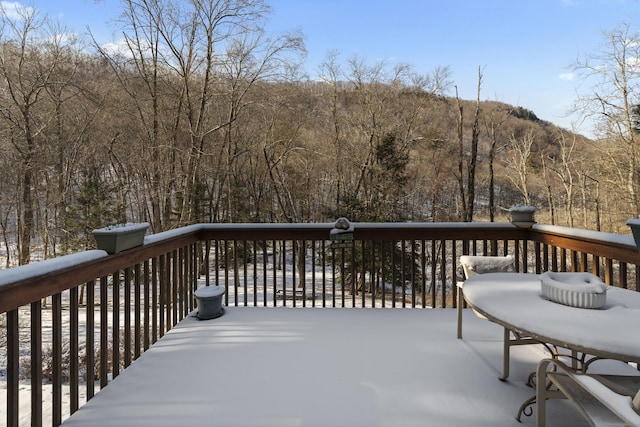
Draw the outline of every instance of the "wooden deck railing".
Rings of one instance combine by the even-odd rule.
[[[608,284],[638,290],[640,256],[631,237],[541,225],[529,229],[516,227],[508,223],[423,223],[419,224],[355,223],[354,240],[335,244],[328,237],[333,224],[201,224],[145,237],[145,245],[111,256],[102,251],[89,251],[0,272],[0,320],[5,322],[0,337],[0,369],[6,388],[6,401],[0,403],[10,427],[20,423],[57,425],[115,377],[176,324],[195,310],[194,291],[201,286],[225,286],[225,304],[230,306],[355,307],[453,307],[453,284],[463,276],[457,260],[462,254],[515,254],[519,272],[565,271],[589,271],[602,277]],[[51,399],[43,399],[45,389],[51,388]],[[43,406],[51,409],[51,416],[44,416]],[[20,394],[20,383],[30,392]]]

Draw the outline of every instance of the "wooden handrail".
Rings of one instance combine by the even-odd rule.
[[[632,237],[619,235],[611,233],[597,232],[587,230],[573,229],[568,227],[544,225],[534,225],[528,233],[527,239],[537,242],[569,250],[577,251],[624,262],[640,265],[640,254]]]
[[[85,259],[72,255],[59,258],[63,260],[68,259],[68,266],[47,271],[45,265],[35,271],[39,274],[13,275],[14,281],[3,278],[4,271],[0,271],[0,313],[58,293],[82,283],[140,263],[170,251],[199,241],[218,240],[327,240],[333,223],[316,224],[199,224],[146,237],[144,246],[107,256],[102,250],[94,259],[78,262],[74,259]],[[357,223],[353,237],[357,240],[483,240],[511,240],[530,241],[632,264],[640,265],[640,255],[631,236],[622,236],[609,233],[601,233],[547,225],[535,225],[530,229],[516,227],[508,223]],[[37,264],[13,269],[28,269]]]

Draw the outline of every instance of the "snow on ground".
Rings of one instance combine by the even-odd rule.
[[[68,421],[65,426],[150,426],[201,425],[230,427],[239,426],[477,426],[533,426],[536,417],[525,417],[520,425],[514,417],[520,405],[535,391],[524,384],[544,353],[539,346],[514,347],[512,355],[512,374],[506,383],[497,379],[501,363],[502,329],[495,324],[476,318],[469,309],[465,311],[465,340],[455,338],[455,310],[341,309],[279,309],[230,307],[221,318],[202,322],[190,315]],[[582,426],[585,422],[566,401],[549,401],[549,425]]]

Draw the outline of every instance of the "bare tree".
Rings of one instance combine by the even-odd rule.
[[[640,206],[638,192],[638,150],[637,131],[634,120],[633,109],[640,98],[640,69],[637,62],[640,57],[640,33],[629,23],[622,23],[617,28],[603,34],[605,43],[602,49],[578,60],[573,67],[588,88],[576,101],[576,110],[588,117],[596,119],[598,134],[608,142],[603,147],[611,147],[617,152],[609,156],[612,166],[620,172],[620,183],[627,189],[623,194],[628,196],[633,215],[640,216]]]
[[[249,105],[255,102],[248,97],[250,92],[259,81],[267,81],[273,83],[286,81],[292,77],[287,73],[300,61],[296,56],[304,52],[304,48],[301,36],[297,34],[286,34],[271,38],[260,28],[249,34],[229,42],[226,52],[225,59],[221,65],[220,73],[228,89],[221,98],[225,103],[225,112],[223,132],[224,136],[221,151],[221,157],[225,162],[225,185],[227,192],[229,222],[236,221],[235,209],[232,202],[237,199],[233,194],[241,194],[244,187],[242,176],[244,167],[238,160],[242,155],[259,149],[259,142],[242,131],[247,128],[246,123],[239,124],[239,120]]]
[[[500,130],[509,117],[508,112],[495,112],[493,111],[488,113],[488,118],[485,119],[485,128],[490,140],[490,146],[488,156],[489,184],[489,213],[490,221],[494,223],[496,210],[495,183],[495,161],[496,153],[504,148],[504,142],[501,143],[500,136]]]
[[[209,210],[215,209],[212,202],[222,194],[218,189],[226,185],[227,194],[233,194],[233,167],[239,153],[236,144],[237,127],[233,127],[245,106],[251,102],[245,100],[250,88],[261,78],[274,78],[276,68],[283,69],[283,50],[300,48],[301,38],[285,35],[272,39],[265,36],[261,26],[270,8],[261,0],[242,1],[234,0],[199,0],[186,3],[173,0],[126,0],[123,20],[126,25],[124,52],[111,52],[98,48],[103,56],[108,59],[122,86],[131,98],[140,128],[141,150],[145,154],[139,166],[150,194],[151,218],[157,229],[163,229],[169,221],[169,215],[176,214],[178,224],[204,220],[202,188],[209,193]],[[217,163],[209,169],[216,172],[208,175],[203,161],[207,156]],[[231,216],[234,208],[229,204],[227,211]]]
[[[529,178],[531,173],[530,166],[531,157],[532,153],[532,149],[535,139],[533,131],[528,131],[521,139],[512,134],[509,139],[508,149],[504,160],[508,170],[508,177],[521,194],[525,205],[531,205],[531,197],[529,189]]]
[[[469,222],[473,221],[475,194],[476,169],[477,165],[478,155],[479,126],[480,104],[480,97],[482,78],[482,73],[480,67],[478,67],[477,95],[475,112],[474,113],[474,119],[472,127],[471,148],[470,157],[468,162],[467,195],[467,212],[465,212],[465,221]]]
[[[573,162],[576,149],[576,143],[577,137],[574,133],[571,137],[567,135],[563,131],[559,131],[557,137],[557,141],[559,145],[558,159],[551,159],[550,167],[557,177],[564,189],[565,209],[566,220],[570,227],[574,227],[574,202],[575,180],[574,176],[576,173]]]
[[[320,72],[322,80],[330,86],[330,113],[332,142],[334,147],[335,157],[335,207],[341,206],[344,178],[345,159],[343,155],[344,150],[343,129],[343,119],[339,113],[340,103],[339,93],[341,84],[342,73],[338,58],[339,55],[337,51],[328,52],[326,59],[320,64]]]
[[[7,135],[19,157],[19,164],[15,165],[16,172],[20,174],[20,193],[17,209],[18,238],[19,250],[18,261],[20,265],[29,263],[31,258],[31,241],[34,233],[37,198],[35,196],[37,190],[39,163],[42,159],[42,133],[48,123],[46,108],[39,108],[44,102],[45,94],[55,76],[60,76],[58,71],[68,60],[63,47],[65,40],[57,28],[51,25],[52,21],[40,17],[34,9],[21,7],[3,2],[0,6],[0,85],[3,91],[2,103],[0,101],[0,117],[6,125]],[[12,13],[6,9],[14,6]]]
[[[543,178],[545,187],[547,202],[549,207],[550,217],[550,224],[555,225],[556,221],[555,204],[554,193],[552,184],[551,179],[549,175],[549,168],[547,165],[547,159],[545,153],[540,153]]]
[[[480,104],[480,95],[482,79],[482,73],[479,66],[478,71],[477,94],[476,105],[471,133],[471,143],[467,154],[467,150],[464,139],[463,109],[456,91],[456,97],[458,108],[458,145],[459,149],[458,168],[458,178],[462,208],[462,214],[464,222],[469,222],[473,221],[476,184],[475,185],[478,154],[479,126]],[[466,183],[465,180],[465,171],[466,173]]]
[[[172,208],[171,192],[175,183],[176,154],[178,133],[183,118],[180,112],[183,102],[183,93],[178,85],[172,84],[179,79],[172,74],[163,56],[160,31],[163,11],[170,6],[160,2],[148,1],[127,0],[122,2],[125,7],[121,19],[125,27],[121,50],[108,49],[100,45],[94,40],[94,45],[101,56],[106,59],[116,78],[130,101],[123,103],[124,108],[131,108],[130,115],[137,118],[137,138],[140,142],[132,153],[137,153],[138,161],[130,163],[133,168],[140,168],[140,178],[139,185],[146,190],[150,202],[141,204],[150,208],[151,212],[144,216],[149,219],[154,231],[161,231],[169,226],[169,214]],[[117,139],[121,134],[115,129],[113,136]],[[119,156],[112,149],[111,156]],[[169,111],[175,112],[171,115],[163,115]],[[160,111],[161,105],[165,111]]]
[[[464,178],[465,151],[464,136],[464,110],[459,98],[457,85],[456,87],[456,100],[458,121],[457,122],[457,131],[458,153],[457,172],[456,176],[458,184],[459,198],[461,206],[458,210],[462,216],[469,210],[466,205],[467,201]]]

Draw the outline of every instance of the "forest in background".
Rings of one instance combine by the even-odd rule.
[[[636,154],[640,111],[638,98],[640,39],[629,23],[609,32],[608,48],[574,65],[595,86],[591,96],[577,99],[575,107],[596,117],[601,137],[594,141],[539,119],[527,108],[482,99],[482,68],[477,69],[478,99],[458,99],[448,66],[440,66],[423,75],[410,67],[329,53],[318,72],[323,78],[312,81],[300,70],[305,51],[301,33],[268,34],[263,30],[270,8],[261,0],[196,0],[189,2],[162,0],[124,0],[121,21],[125,40],[118,48],[97,45],[90,37],[70,37],[61,24],[26,8],[16,17],[0,9],[0,222],[7,265],[28,264],[36,248],[46,258],[95,247],[91,230],[116,223],[147,221],[154,233],[198,222],[332,222],[341,215],[353,221],[507,221],[506,209],[516,205],[535,205],[537,222],[628,234],[626,220],[639,214]]]

